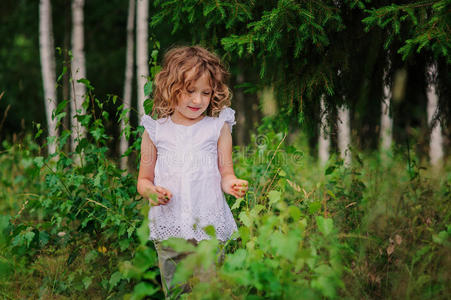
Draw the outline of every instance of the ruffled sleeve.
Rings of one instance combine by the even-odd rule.
[[[224,107],[221,111],[218,118],[219,118],[219,121],[220,125],[219,130],[221,130],[225,122],[228,123],[231,133],[232,131],[232,126],[236,124],[235,117],[235,110],[234,110],[229,107]]]
[[[147,115],[143,115],[141,120],[141,124],[139,125],[143,126],[148,133],[150,138],[155,145],[156,142],[156,129],[157,123],[156,125],[156,120],[152,119],[151,117]]]

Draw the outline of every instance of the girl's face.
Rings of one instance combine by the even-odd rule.
[[[186,119],[195,120],[201,117],[202,113],[207,109],[211,99],[212,91],[207,73],[204,73],[199,79],[191,83],[184,92],[183,90],[179,97],[177,106],[174,113],[178,119]],[[187,73],[188,79],[194,72],[194,70]]]

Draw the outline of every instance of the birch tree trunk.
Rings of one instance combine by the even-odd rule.
[[[76,81],[82,78],[86,78],[85,58],[84,51],[84,30],[83,26],[84,20],[84,15],[83,11],[84,5],[84,0],[72,0],[72,50],[73,58],[71,66],[71,70],[73,81],[71,91],[71,125],[72,129],[71,142],[71,148],[74,152],[77,145],[76,137],[81,139],[86,136],[86,131],[74,116],[77,114],[76,110],[80,110],[83,115],[85,112],[82,106],[83,101],[86,90],[85,85]]]
[[[391,92],[390,85],[386,84],[387,72],[384,72],[383,100],[381,103],[381,125],[380,129],[381,147],[382,152],[385,153],[391,149],[392,141],[392,133],[393,121],[389,114],[390,110],[392,93]]]
[[[329,158],[330,140],[329,132],[328,128],[327,115],[324,102],[325,94],[321,95],[320,104],[320,131],[318,145],[318,154],[320,165],[323,166],[325,165]]]
[[[435,115],[438,110],[438,96],[436,88],[435,80],[437,77],[437,67],[435,63],[427,67],[427,72],[429,76],[429,81],[427,89],[427,97],[428,101],[427,105],[428,123],[431,128],[429,155],[431,164],[435,169],[441,169],[441,162],[444,155],[443,150],[443,143],[442,130],[440,122],[438,119],[433,120]]]
[[[124,107],[122,108],[128,110],[126,114],[125,118],[121,118],[121,125],[120,123],[121,132],[124,131],[121,135],[120,144],[120,154],[123,155],[126,151],[128,147],[128,138],[124,130],[126,126],[129,122],[130,116],[130,112],[129,110],[131,106],[132,89],[133,71],[133,52],[134,44],[133,34],[134,28],[135,6],[135,0],[129,0],[128,16],[127,23],[127,35],[126,56],[125,77],[124,88],[123,103]],[[128,157],[121,157],[121,169],[128,169]]]
[[[338,146],[340,153],[341,158],[343,159],[345,164],[348,165],[351,163],[351,158],[350,151],[349,147],[351,139],[350,122],[350,113],[348,108],[344,107],[340,107],[338,110]]]
[[[144,86],[146,82],[149,75],[149,67],[148,63],[149,59],[148,54],[148,12],[149,4],[148,0],[137,0],[136,31],[136,52],[137,74],[137,84],[138,92],[137,90],[138,100],[138,122],[140,122],[141,117],[144,113],[144,102],[145,98],[144,91]]]
[[[39,7],[40,8],[39,25],[40,58],[44,92],[44,100],[48,131],[49,136],[57,136],[58,134],[56,118],[52,120],[52,112],[57,108],[55,62],[54,45],[52,25],[52,12],[50,0],[41,0]],[[54,142],[48,144],[48,154],[54,153],[56,149],[56,144]]]

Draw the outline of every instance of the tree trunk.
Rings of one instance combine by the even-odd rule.
[[[427,72],[429,81],[427,89],[427,101],[428,99],[427,107],[428,123],[431,129],[429,148],[429,155],[431,164],[435,169],[440,169],[443,156],[443,143],[442,130],[440,122],[437,118],[434,118],[438,110],[438,101],[437,88],[435,83],[437,76],[437,68],[436,64],[431,64],[433,65],[428,66]]]
[[[350,165],[351,159],[350,151],[349,147],[351,139],[350,120],[350,113],[348,108],[344,107],[340,107],[338,110],[338,145],[341,158],[343,159],[346,165]]]
[[[41,67],[44,91],[44,102],[45,106],[48,132],[49,136],[58,136],[57,122],[56,118],[52,120],[52,112],[57,108],[55,62],[54,45],[52,25],[52,12],[50,0],[41,0],[40,3],[39,34]],[[51,154],[55,152],[56,148],[56,142],[48,143],[48,153]]]
[[[84,0],[73,0],[72,5],[72,50],[73,58],[71,66],[71,73],[73,79],[71,91],[71,125],[72,129],[71,142],[72,151],[75,151],[77,144],[76,138],[81,139],[86,136],[86,131],[74,116],[79,113],[75,110],[81,110],[81,114],[85,113],[82,105],[86,89],[84,84],[78,82],[76,81],[82,78],[86,78],[85,58],[84,51],[84,30],[83,26],[84,20],[84,15],[83,11],[84,5]]]
[[[390,109],[392,93],[391,92],[390,85],[386,83],[387,71],[384,74],[383,100],[381,103],[381,124],[380,128],[381,148],[382,152],[385,153],[391,149],[392,141],[392,133],[393,121],[390,115]]]
[[[130,109],[131,105],[132,90],[133,70],[133,53],[134,43],[133,35],[134,27],[135,5],[135,0],[129,0],[129,4],[127,24],[127,36],[126,55],[125,78],[124,86],[123,105],[123,109]],[[123,155],[128,147],[128,138],[124,130],[127,124],[129,124],[130,115],[130,111],[127,111],[125,118],[121,118],[121,125],[120,123],[121,132],[124,131],[121,135],[120,144],[120,154]],[[128,157],[121,157],[121,169],[128,169]]]
[[[329,157],[330,140],[329,133],[329,129],[327,118],[327,114],[324,102],[325,94],[321,95],[320,104],[320,130],[318,148],[318,153],[320,165],[324,166],[327,161],[328,161]]]
[[[145,98],[144,91],[144,86],[146,82],[149,75],[148,40],[148,14],[149,4],[148,0],[137,0],[136,30],[136,53],[137,75],[138,114],[138,122],[140,122],[141,117],[144,113],[144,102]]]
[[[71,95],[71,65],[69,52],[71,47],[71,3],[66,0],[64,7],[64,19],[65,17],[64,37],[63,46],[64,44],[63,59],[63,63],[67,70],[63,76],[62,81],[62,99],[66,100],[70,99]],[[63,124],[63,129],[71,129],[71,123],[70,102],[69,105],[65,105],[64,110],[66,114]],[[65,143],[64,148],[64,152],[71,152],[71,147],[70,143]]]

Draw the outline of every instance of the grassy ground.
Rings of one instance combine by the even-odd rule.
[[[218,276],[211,279],[208,286],[196,285],[191,298],[224,298],[244,299],[252,295],[253,299],[291,299],[300,295],[313,298],[383,299],[447,299],[451,294],[450,217],[451,167],[448,162],[438,173],[401,150],[382,159],[379,153],[354,155],[352,166],[344,166],[342,161],[333,157],[325,167],[320,167],[314,159],[307,156],[303,141],[287,146],[281,134],[268,134],[264,143],[255,143],[247,149],[236,149],[234,156],[237,176],[250,180],[251,186],[248,195],[241,201],[227,197],[240,229],[239,239],[228,244],[225,264],[218,269]],[[76,169],[63,159],[54,164],[39,156],[39,147],[28,138],[15,146],[4,144],[5,151],[0,154],[0,228],[3,233],[0,239],[0,295],[6,299],[42,298],[47,299],[117,299],[127,297],[138,299],[150,294],[155,300],[162,297],[153,244],[145,242],[145,226],[141,224],[144,214],[138,214],[144,203],[134,195],[136,173],[125,179],[108,159],[94,159],[83,168]],[[204,261],[212,258],[206,254],[213,245],[205,244],[195,258]],[[69,193],[64,192],[61,182],[68,186]],[[97,151],[93,157],[103,157]],[[189,271],[189,264],[183,267]]]

